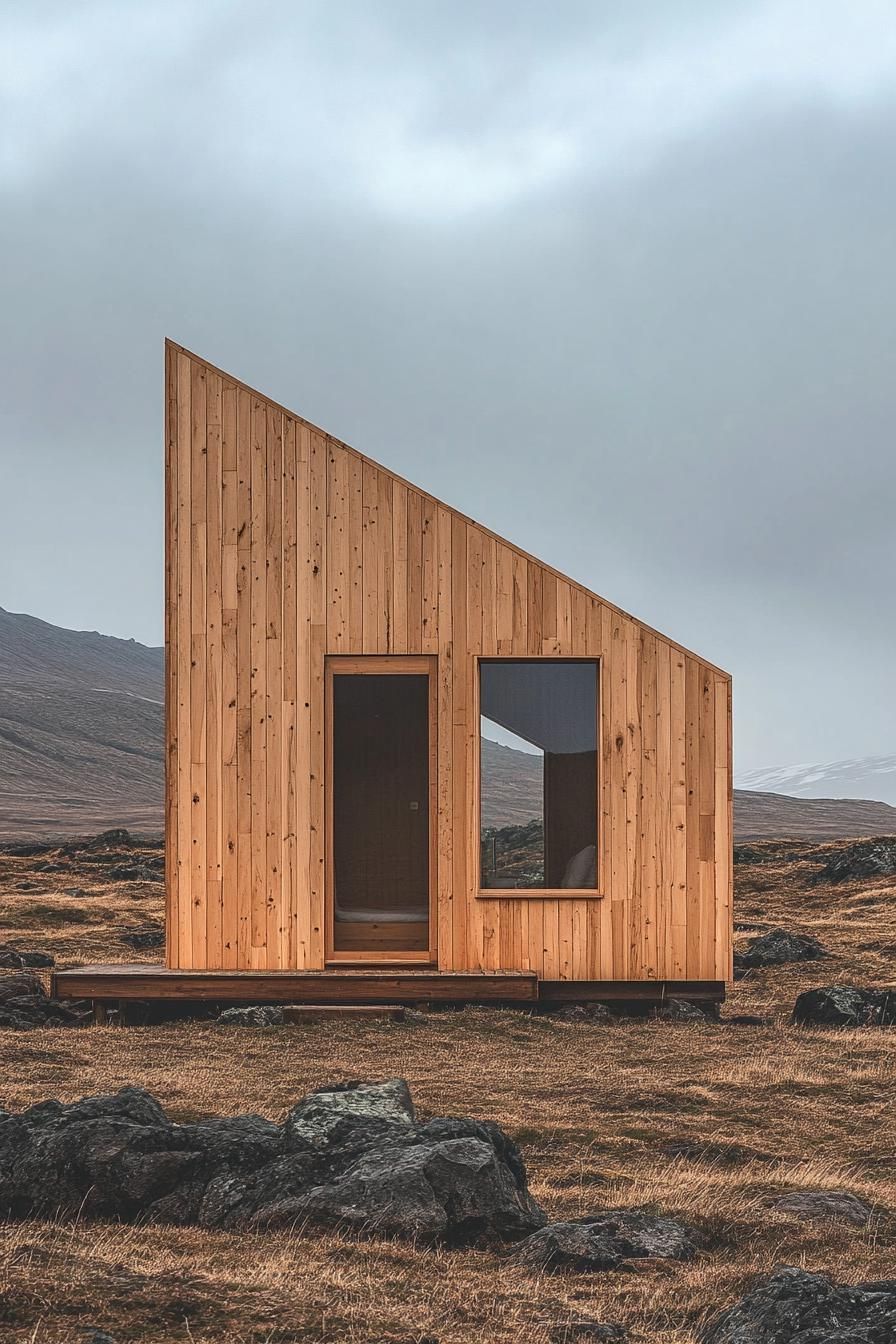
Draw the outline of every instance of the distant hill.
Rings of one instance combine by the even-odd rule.
[[[880,835],[896,836],[896,808],[882,802],[856,799],[792,798],[780,794],[734,790],[735,840],[768,839],[831,840]]]
[[[896,834],[896,809],[884,803],[850,798],[840,799],[793,798],[778,794],[737,789],[734,793],[735,837],[739,840],[788,838],[810,840],[820,840]],[[541,758],[486,740],[483,753],[482,777],[486,787],[484,792],[483,819],[486,826],[521,825],[541,816]]]
[[[84,688],[125,692],[131,696],[143,696],[157,703],[162,702],[164,689],[164,650],[160,647],[149,647],[132,640],[125,640],[97,633],[67,630],[27,615],[11,613],[0,608],[0,687],[11,684],[38,685],[77,685]]]
[[[0,837],[34,838],[94,831],[120,824],[138,832],[155,833],[162,830],[164,650],[90,632],[67,631],[29,616],[0,610]]]
[[[158,834],[163,827],[163,744],[164,650],[91,632],[70,631],[0,608],[0,838],[35,838],[93,832],[118,824],[143,834]],[[735,791],[735,834],[738,839],[787,838],[820,840],[896,833],[896,808],[860,799],[792,798],[773,792]],[[483,776],[490,781],[483,817],[487,826],[522,825],[540,815],[541,779],[539,758],[487,740],[484,751]]]
[[[541,757],[516,750],[484,738],[481,765],[482,793],[482,822],[484,826],[498,828],[510,825],[525,825],[533,819],[542,819],[542,768]]]

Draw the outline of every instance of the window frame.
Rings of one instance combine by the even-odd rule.
[[[521,899],[554,900],[560,899],[597,900],[604,898],[603,819],[606,814],[603,793],[605,772],[602,767],[603,721],[603,659],[601,655],[587,656],[566,656],[554,654],[528,655],[473,656],[474,721],[476,728],[476,745],[473,778],[475,834],[475,891],[477,899],[486,900]],[[596,847],[596,885],[592,888],[482,888],[482,835],[481,757],[482,751],[481,717],[481,668],[484,663],[546,663],[584,663],[596,666],[597,690],[595,711],[596,717],[596,808],[595,825]]]

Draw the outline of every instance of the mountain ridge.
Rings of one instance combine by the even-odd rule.
[[[0,838],[36,839],[86,834],[122,824],[140,834],[157,835],[164,825],[164,649],[89,631],[69,631],[37,618],[0,609]],[[819,799],[737,789],[735,793],[735,839],[832,839],[896,833],[896,808],[866,799]],[[486,825],[524,824],[540,813],[541,767],[538,757],[486,740],[487,770],[495,782],[496,804],[486,798],[482,813]]]
[[[94,632],[65,630],[40,619],[0,608],[0,837],[29,839],[85,833],[123,824],[139,833],[157,834],[163,827],[164,748],[164,650]]]
[[[13,684],[37,685],[54,684],[79,685],[95,690],[120,690],[135,695],[144,695],[162,704],[164,689],[164,649],[91,631],[69,630],[23,613],[14,613],[0,607],[0,685]]]

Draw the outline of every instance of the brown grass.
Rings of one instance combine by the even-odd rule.
[[[70,1099],[130,1082],[149,1087],[177,1119],[254,1110],[278,1119],[308,1089],[342,1078],[405,1076],[423,1115],[461,1113],[498,1120],[522,1145],[534,1192],[552,1217],[574,1216],[616,1205],[645,1205],[682,1217],[702,1231],[706,1250],[690,1265],[646,1265],[627,1273],[541,1278],[514,1268],[496,1251],[434,1251],[310,1232],[305,1235],[213,1233],[194,1229],[38,1222],[0,1226],[0,1339],[26,1344],[68,1344],[88,1322],[108,1330],[119,1340],[172,1344],[284,1344],[298,1340],[378,1344],[546,1344],[551,1326],[582,1318],[624,1321],[640,1343],[693,1344],[699,1319],[739,1293],[751,1275],[781,1262],[828,1270],[847,1282],[891,1275],[896,1248],[896,1125],[892,1116],[896,1033],[885,1031],[816,1032],[791,1028],[785,1018],[799,989],[833,980],[886,983],[893,964],[878,948],[896,945],[896,883],[809,887],[812,865],[796,862],[738,870],[738,921],[812,932],[836,954],[824,963],[755,973],[735,986],[725,1013],[756,1012],[772,1020],[764,1027],[687,1026],[635,1020],[606,1028],[483,1008],[430,1015],[425,1025],[337,1022],[253,1032],[195,1023],[149,1028],[2,1033],[5,1104],[13,1110],[48,1096]],[[22,878],[39,878],[32,860],[4,860],[0,880],[2,911],[24,916],[4,937],[57,952],[62,961],[122,958],[115,931],[161,917],[161,888],[47,874],[45,891],[12,892]],[[875,1217],[865,1230],[838,1222],[806,1223],[769,1208],[776,1193],[799,1188],[844,1189],[874,1205]],[[104,915],[105,923],[54,928],[39,936],[26,917],[29,903],[73,900],[51,895],[58,885],[94,886],[99,893],[73,902]],[[668,1157],[662,1147],[674,1140],[740,1145],[754,1155],[738,1165]]]

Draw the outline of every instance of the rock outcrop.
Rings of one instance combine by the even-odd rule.
[[[674,997],[669,997],[658,1011],[658,1016],[672,1022],[703,1024],[718,1019],[718,1010],[717,1005],[710,1004],[703,1006],[690,1001]]]
[[[55,964],[55,958],[50,954],[36,950],[28,950],[16,948],[4,943],[0,948],[0,968],[9,969],[36,968],[52,968]]]
[[[384,1084],[346,1083],[311,1094],[292,1108],[282,1126],[252,1114],[181,1125],[170,1122],[158,1101],[143,1089],[132,1088],[66,1105],[48,1100],[18,1115],[0,1115],[0,1216],[19,1218],[66,1214],[217,1227],[287,1227],[308,1223],[451,1245],[520,1239],[544,1225],[546,1217],[529,1194],[524,1166],[518,1149],[497,1125],[459,1117],[418,1123],[406,1083],[396,1079]]]
[[[752,969],[820,959],[828,955],[820,943],[811,935],[795,934],[783,929],[773,929],[752,940],[748,947],[734,952],[734,969],[736,973]]]
[[[743,1298],[705,1327],[701,1337],[705,1344],[891,1344],[896,1337],[896,1281],[852,1287],[834,1283],[827,1275],[810,1273],[797,1268],[785,1267],[756,1283]]]
[[[896,875],[896,837],[873,837],[860,840],[840,848],[828,858],[815,876],[814,881],[837,883],[860,879],[870,879]]]
[[[797,997],[792,1018],[795,1024],[847,1027],[887,1026],[896,1024],[896,991],[841,985],[833,985],[807,990]]]
[[[62,1002],[50,998],[39,978],[30,969],[25,968],[0,975],[0,1028],[10,1028],[20,1030],[30,1030],[45,1026],[81,1026],[88,1018],[87,1005],[76,1001]]]
[[[129,849],[135,847],[135,841],[126,828],[118,827],[106,830],[84,840],[66,847],[65,853],[71,852],[75,853],[83,851],[94,853],[122,849]]]
[[[848,1222],[857,1227],[863,1227],[871,1220],[873,1209],[855,1195],[847,1191],[825,1190],[799,1190],[781,1196],[774,1201],[773,1207],[780,1211],[807,1221],[831,1219]]]
[[[258,1027],[268,1027],[279,1026],[283,1024],[283,1008],[275,1005],[250,1005],[248,1006],[235,1006],[222,1010],[216,1019],[219,1024],[227,1026]]]
[[[144,950],[161,948],[165,946],[165,929],[159,926],[147,925],[122,931],[118,936],[121,942],[136,950]]]
[[[164,872],[157,867],[144,863],[123,863],[108,867],[108,876],[110,880],[123,881],[164,882]]]
[[[591,1002],[571,1003],[565,1004],[553,1014],[560,1020],[573,1023],[580,1022],[585,1022],[598,1025],[611,1025],[618,1020],[606,1004],[597,1001]]]
[[[513,1253],[513,1261],[530,1269],[552,1272],[592,1272],[620,1269],[627,1261],[646,1258],[689,1260],[698,1250],[698,1241],[694,1233],[672,1218],[657,1216],[638,1209],[610,1209],[596,1215],[547,1225],[523,1240]]]

